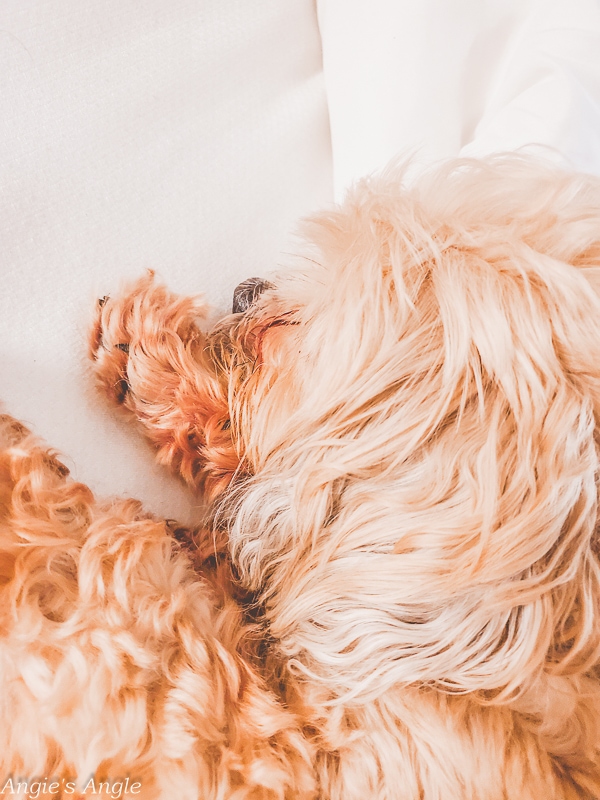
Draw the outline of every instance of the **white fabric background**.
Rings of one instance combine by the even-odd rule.
[[[87,327],[95,298],[113,291],[123,279],[140,275],[150,266],[178,292],[203,292],[221,308],[229,308],[233,288],[241,279],[275,269],[297,218],[331,199],[331,176],[328,123],[316,14],[312,0],[74,0],[1,0],[0,11],[0,397],[6,410],[22,419],[63,454],[74,475],[102,495],[123,494],[141,498],[149,509],[170,517],[190,518],[193,503],[187,491],[154,464],[152,453],[132,427],[109,412],[93,390],[85,358]]]

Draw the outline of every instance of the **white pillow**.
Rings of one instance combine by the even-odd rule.
[[[340,197],[355,178],[383,167],[392,157],[414,155],[415,173],[435,161],[461,154],[479,156],[493,152],[543,146],[542,153],[574,169],[600,174],[600,6],[596,0],[372,0],[318,0],[332,135],[336,194]]]

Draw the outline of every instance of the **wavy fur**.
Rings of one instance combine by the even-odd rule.
[[[598,534],[598,427],[600,403],[600,183],[512,155],[483,161],[451,161],[407,190],[399,167],[357,185],[344,204],[307,222],[305,251],[298,266],[276,277],[251,308],[203,332],[201,301],[175,297],[149,277],[99,307],[91,346],[98,382],[109,397],[140,420],[162,461],[213,501],[212,528],[201,535],[194,567],[158,521],[148,519],[132,504],[97,505],[84,487],[70,483],[29,439],[4,451],[7,520],[3,529],[4,655],[5,714],[41,715],[43,736],[3,747],[6,768],[44,770],[54,761],[80,769],[147,769],[149,797],[173,796],[171,770],[179,770],[183,798],[318,798],[322,800],[589,800],[600,797],[600,571]],[[231,557],[207,558],[215,542]],[[169,793],[159,782],[168,773]]]

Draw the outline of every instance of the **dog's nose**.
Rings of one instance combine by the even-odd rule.
[[[233,313],[242,313],[246,311],[251,307],[262,292],[272,286],[269,282],[257,277],[253,277],[245,280],[236,287],[234,291],[232,309]]]

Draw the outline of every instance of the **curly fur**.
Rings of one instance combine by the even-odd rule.
[[[147,798],[318,798],[322,800],[589,800],[600,797],[600,570],[598,534],[598,427],[600,409],[600,183],[514,156],[448,163],[407,190],[399,167],[359,184],[342,205],[307,222],[305,252],[297,267],[277,276],[248,310],[202,331],[203,303],[172,295],[149,275],[123,294],[100,303],[90,343],[95,370],[103,392],[140,421],[163,462],[213,503],[209,526],[196,533],[197,551],[177,544],[163,523],[146,517],[133,502],[99,504],[39,446],[11,424],[2,457],[2,717],[16,723],[1,732],[0,766],[32,774],[138,774]]]
[[[68,481],[66,469],[9,416],[1,420],[0,619],[2,650],[0,654],[1,710],[0,769],[4,776],[45,777],[81,784],[96,775],[98,781],[129,775],[143,787],[136,795],[145,798],[291,798],[312,796],[309,750],[297,724],[243,657],[245,629],[225,571],[191,560],[171,536],[165,523],[148,517],[133,500],[97,504],[86,486]]]

